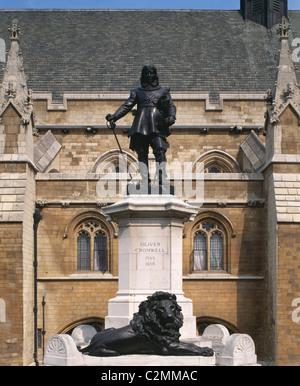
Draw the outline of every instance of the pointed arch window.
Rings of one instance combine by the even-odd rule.
[[[220,173],[224,171],[219,167],[215,166],[210,167],[206,168],[205,172],[210,173]]]
[[[91,269],[90,260],[90,235],[85,231],[80,231],[77,238],[77,269],[80,270],[89,270]]]
[[[226,261],[225,250],[226,252],[225,244],[226,242],[225,231],[221,225],[214,221],[209,220],[205,220],[200,222],[196,227],[195,231],[193,235],[193,271],[220,271],[225,270],[226,265]]]
[[[210,269],[213,270],[222,270],[223,268],[223,237],[221,232],[215,231],[217,232],[213,232],[210,238]]]
[[[195,233],[194,238],[194,270],[207,270],[207,238],[205,233],[201,231],[199,231]]]
[[[94,239],[94,270],[99,270],[103,272],[106,272],[108,267],[107,266],[107,237],[104,231],[101,230],[96,232]]]
[[[77,270],[81,271],[84,270],[89,270],[105,272],[109,270],[108,263],[108,234],[104,228],[99,222],[93,221],[92,220],[83,222],[78,228],[77,231]]]
[[[130,170],[130,173],[137,173],[138,169],[138,162],[136,158],[131,154],[125,151],[121,154],[120,150],[112,149],[101,155],[96,161],[91,168],[89,172],[102,174],[103,173],[107,174],[114,173],[126,173]]]
[[[222,151],[218,150],[211,150],[201,155],[198,159],[194,164],[193,169],[195,170],[197,163],[203,163],[204,173],[240,173],[240,168],[237,162],[233,157],[226,153]]]

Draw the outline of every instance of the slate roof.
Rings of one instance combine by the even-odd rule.
[[[24,61],[24,66],[28,79],[28,87],[36,91],[52,91],[54,99],[59,99],[63,92],[122,92],[138,86],[142,65],[153,64],[157,67],[161,84],[179,92],[210,92],[213,99],[220,92],[264,92],[273,85],[276,67],[275,55],[279,47],[278,36],[274,28],[269,31],[264,27],[253,22],[244,20],[238,11],[176,10],[0,10],[0,38],[5,39],[7,50],[10,46],[8,29],[13,18],[17,18],[22,31],[20,43]],[[300,12],[290,11],[289,15],[294,30],[300,38]],[[2,79],[4,64],[0,63],[0,79]],[[300,71],[298,77],[300,82]]]

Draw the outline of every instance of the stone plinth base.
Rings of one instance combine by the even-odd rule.
[[[255,347],[254,342],[250,336],[246,334],[232,334],[227,340],[223,351],[218,357],[218,365],[223,366],[257,366],[257,357],[255,353]]]
[[[259,366],[255,352],[255,346],[251,337],[246,334],[234,334],[230,335],[226,327],[219,324],[215,324],[207,327],[202,335],[194,339],[182,340],[186,342],[195,344],[201,347],[209,347],[213,348],[215,354],[211,357],[193,356],[171,356],[149,355],[126,355],[115,357],[96,357],[85,355],[78,351],[77,346],[87,345],[93,332],[88,326],[81,326],[71,335],[63,334],[53,335],[47,343],[44,361],[44,366],[116,366],[120,367],[125,366]]]
[[[46,353],[44,359],[44,366],[119,366],[170,366],[215,366],[215,355],[210,357],[194,356],[171,356],[149,355],[126,355],[114,357],[95,357],[87,355],[84,355],[78,351],[74,340],[70,335],[64,334],[59,334],[51,337],[47,344]]]
[[[176,295],[177,301],[181,307],[184,318],[184,324],[180,331],[182,338],[196,338],[196,318],[193,314],[193,305],[192,300],[185,297],[182,288],[182,230],[185,223],[194,218],[199,208],[193,207],[171,195],[141,195],[128,196],[112,205],[102,209],[107,219],[118,224],[119,236],[119,288],[116,296],[108,301],[108,314],[105,319],[105,328],[118,328],[128,325],[134,313],[138,312],[139,306],[149,296],[158,291],[164,291]]]
[[[126,366],[166,366],[215,366],[215,356],[210,357],[190,356],[170,356],[148,355],[126,355],[118,357],[94,357],[83,355],[82,362],[81,366],[115,366],[119,367]]]

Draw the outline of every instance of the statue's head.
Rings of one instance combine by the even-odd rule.
[[[159,83],[159,79],[157,74],[157,70],[155,66],[151,65],[148,65],[143,67],[141,75],[141,84],[144,88],[145,87],[148,85],[157,86]]]

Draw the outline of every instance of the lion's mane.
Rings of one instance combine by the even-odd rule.
[[[168,347],[170,343],[178,342],[180,335],[179,331],[183,324],[183,317],[181,309],[176,300],[176,296],[170,293],[158,291],[152,295],[147,297],[147,300],[143,301],[139,306],[139,312],[135,313],[130,323],[133,330],[134,331],[139,334],[145,339],[161,347]],[[175,307],[175,316],[174,323],[167,329],[163,326],[161,324],[155,313],[155,309],[161,300],[169,300]]]

